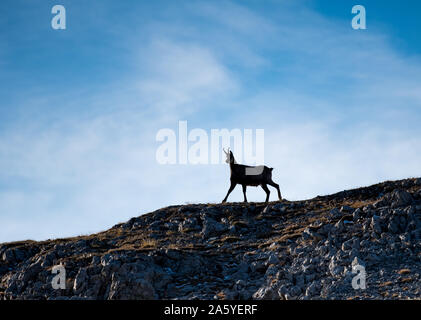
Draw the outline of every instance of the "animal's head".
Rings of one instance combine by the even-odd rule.
[[[227,150],[226,152],[224,148],[223,150],[226,156],[226,158],[225,162],[229,164],[233,163],[234,165],[235,161],[232,151],[228,148],[228,152]]]

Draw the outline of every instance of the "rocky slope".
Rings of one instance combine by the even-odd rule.
[[[89,236],[40,242],[26,241],[0,245],[0,299],[408,299],[420,299],[421,247],[421,179],[408,179],[400,181],[388,182],[304,201],[260,203],[199,204],[167,207],[115,226],[110,230]],[[61,263],[66,269],[66,289],[53,289],[51,283],[54,276],[52,268]],[[355,290],[352,285],[353,265],[364,266],[366,273],[366,289]]]

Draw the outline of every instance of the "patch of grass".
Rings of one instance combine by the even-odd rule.
[[[219,298],[217,299],[224,300],[226,299],[226,294],[222,291],[218,293],[215,295]]]
[[[144,248],[156,248],[158,244],[158,241],[154,239],[150,239],[149,238],[145,239],[142,239],[141,244],[140,242],[139,247],[143,249]]]
[[[398,271],[398,274],[403,275],[411,273],[411,270],[409,269],[402,269]]]
[[[375,203],[377,201],[375,200],[357,200],[355,201],[348,201],[343,204],[346,205],[347,205],[355,209],[360,208],[361,208],[367,205],[371,205]]]
[[[389,281],[379,284],[380,288],[381,287],[389,286],[393,284],[393,282]]]
[[[413,278],[409,277],[405,278],[401,278],[400,281],[402,283],[406,283],[413,282],[414,280]]]
[[[229,243],[233,242],[237,242],[241,240],[241,238],[236,236],[225,236],[219,241],[224,242],[229,242]]]
[[[277,240],[277,241],[282,242],[284,242],[288,240],[288,239],[292,239],[297,238],[302,236],[302,231],[294,233],[290,234],[287,234],[283,236],[278,239]]]
[[[11,242],[1,243],[1,246],[8,247],[6,248],[15,247],[19,247],[28,245],[37,243],[36,241],[32,240],[23,240],[25,241],[21,241]]]
[[[142,238],[135,241],[134,242],[132,238],[130,242],[125,242],[118,245],[118,247],[114,248],[111,249],[107,251],[108,253],[122,251],[134,251],[145,250],[156,249],[158,246],[158,241],[154,239],[146,238]]]
[[[247,228],[249,223],[246,221],[242,220],[239,220],[235,221],[231,224],[237,228]]]
[[[181,232],[184,233],[197,232],[201,231],[193,228],[185,228],[184,230],[183,228]]]
[[[167,249],[178,250],[180,249],[180,245],[175,243],[172,243],[168,244],[165,248]]]

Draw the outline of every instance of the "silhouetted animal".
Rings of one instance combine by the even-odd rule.
[[[241,184],[243,188],[244,202],[247,202],[246,194],[246,190],[247,186],[261,186],[266,193],[266,198],[265,202],[269,201],[270,192],[267,186],[268,185],[272,186],[277,189],[279,200],[282,200],[281,193],[278,185],[272,179],[272,172],[273,168],[270,168],[266,166],[249,166],[237,164],[233,155],[232,151],[227,152],[223,148],[223,150],[227,157],[226,162],[230,164],[230,178],[231,184],[227,194],[222,203],[226,202],[229,195],[233,190],[237,184]]]

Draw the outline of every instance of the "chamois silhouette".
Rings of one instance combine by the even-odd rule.
[[[269,202],[270,191],[267,186],[268,185],[272,186],[277,189],[279,200],[282,200],[281,193],[278,185],[272,179],[272,172],[273,168],[270,168],[266,166],[248,166],[237,163],[232,152],[228,149],[229,153],[223,149],[223,150],[227,157],[226,161],[230,166],[230,180],[231,184],[227,194],[222,203],[225,203],[230,193],[233,191],[237,184],[241,184],[243,188],[244,200],[247,204],[246,190],[248,186],[261,186],[266,193],[266,198],[265,202]]]

